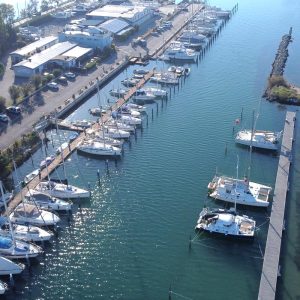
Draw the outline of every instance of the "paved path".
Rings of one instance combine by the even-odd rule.
[[[296,112],[287,111],[282,141],[281,150],[276,180],[271,214],[269,226],[266,246],[259,290],[258,299],[261,300],[275,300],[280,254],[282,238],[282,233],[284,225],[285,206],[289,183],[289,173],[292,156],[292,150]]]

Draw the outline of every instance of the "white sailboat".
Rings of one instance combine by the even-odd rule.
[[[15,209],[9,216],[10,221],[13,223],[19,224],[21,225],[25,224],[25,225],[29,224],[39,226],[55,226],[60,220],[60,218],[55,214],[49,211],[43,210],[36,207],[35,205],[27,203],[20,203]]]
[[[19,274],[25,269],[25,265],[20,263],[17,264],[8,259],[1,256],[0,257],[0,275],[10,275]]]
[[[37,191],[43,192],[49,195],[57,198],[66,199],[71,199],[86,198],[90,197],[90,192],[86,190],[70,185],[66,185],[62,183],[58,183],[50,180],[48,181],[43,181],[38,184],[36,188]]]
[[[213,179],[208,185],[208,195],[213,198],[223,201],[231,203],[236,203],[241,205],[259,207],[265,207],[269,206],[269,199],[272,188],[266,185],[250,181],[250,174],[252,158],[252,141],[250,144],[249,159],[248,176],[242,179],[215,175]],[[254,130],[252,128],[252,133]]]
[[[130,125],[140,125],[142,124],[142,120],[139,118],[125,115],[121,115],[121,118],[120,118],[123,123]]]
[[[120,128],[111,128],[109,127],[104,130],[104,135],[114,139],[129,139],[130,137],[130,132],[124,130],[118,129]]]
[[[81,143],[77,146],[77,150],[84,153],[89,154],[91,154],[97,156],[119,156],[122,154],[122,150],[118,147],[107,144],[104,142],[98,142],[94,140],[86,140]]]
[[[55,197],[53,197],[45,193],[31,189],[30,189],[25,196],[25,199],[24,199],[26,203],[34,204],[42,209],[48,209],[56,211],[70,211],[72,208],[72,203],[70,202],[65,201]]]

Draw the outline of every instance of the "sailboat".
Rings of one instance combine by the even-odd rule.
[[[256,221],[249,217],[244,215],[241,216],[237,214],[236,209],[236,202],[234,202],[235,206],[229,210],[219,209],[212,209],[204,208],[200,213],[195,229],[197,231],[204,231],[210,233],[228,237],[251,239],[254,237],[256,225]],[[237,179],[238,177],[238,162],[237,164]]]
[[[259,112],[256,116],[254,121],[254,114],[253,112],[252,129],[249,129],[251,130],[246,129],[238,131],[235,138],[235,142],[238,144],[246,146],[253,147],[266,150],[277,151],[278,149],[279,142],[281,138],[282,134],[282,130],[281,132],[276,132],[264,130],[256,130],[256,124],[259,116]],[[260,109],[260,107],[261,99],[259,103],[259,107],[258,112]]]
[[[14,258],[16,259],[21,258],[25,258],[36,257],[41,254],[43,253],[43,249],[35,245],[20,241],[15,239],[13,227],[9,218],[8,219],[8,220],[10,236],[5,237],[1,235],[0,236],[0,255],[9,258]],[[4,196],[2,181],[0,181],[0,189],[2,197]],[[6,202],[4,202],[5,208],[6,212],[7,211],[7,207]]]
[[[249,159],[248,176],[242,179],[225,176],[222,175],[220,176],[216,174],[213,179],[208,185],[208,195],[213,198],[223,201],[231,203],[236,203],[242,205],[257,207],[265,207],[269,206],[269,199],[272,188],[269,186],[254,182],[250,181],[250,176],[252,152],[252,143],[250,144]]]
[[[25,268],[25,265],[20,263],[17,264],[6,258],[0,256],[0,275],[20,274]]]

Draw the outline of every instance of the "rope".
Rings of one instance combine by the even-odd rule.
[[[191,298],[187,297],[175,292],[171,291],[168,292],[171,294],[173,294],[183,299],[194,300]]]

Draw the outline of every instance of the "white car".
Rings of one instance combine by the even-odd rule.
[[[66,78],[70,79],[74,79],[76,76],[75,74],[71,72],[68,72],[64,74]]]
[[[59,90],[59,87],[57,83],[53,82],[49,82],[47,85],[48,88],[52,90],[57,91]]]

